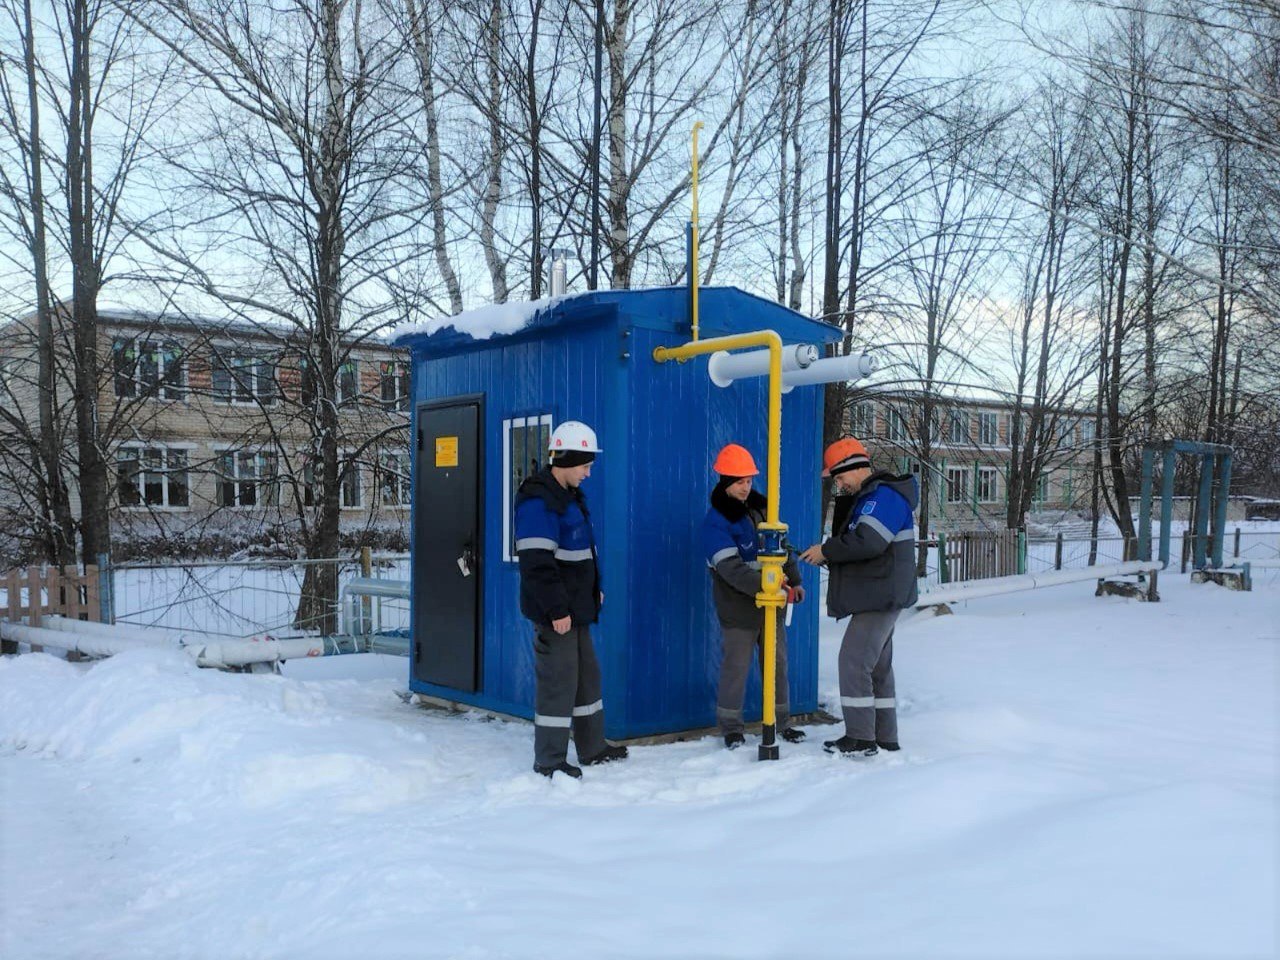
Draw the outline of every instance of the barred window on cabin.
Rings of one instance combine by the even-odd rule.
[[[516,495],[522,482],[545,465],[552,429],[552,418],[550,414],[508,419],[503,423],[504,443],[504,496],[505,504],[504,527],[504,560],[516,561],[514,512]]]

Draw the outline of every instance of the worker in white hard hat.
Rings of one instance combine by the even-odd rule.
[[[577,779],[583,775],[580,767],[568,762],[567,754],[571,731],[580,765],[589,766],[627,758],[627,747],[606,742],[600,671],[589,628],[597,620],[604,599],[594,535],[581,485],[590,475],[592,464],[600,450],[594,430],[579,421],[564,421],[553,431],[549,443],[549,465],[526,479],[519,488],[515,510],[516,551],[519,559],[521,612],[535,625],[535,772],[551,778],[558,772]]]

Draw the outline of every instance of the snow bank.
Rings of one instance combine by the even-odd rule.
[[[952,617],[905,619],[896,637],[903,752],[859,763],[823,755],[819,742],[840,728],[809,727],[810,743],[784,746],[780,763],[756,763],[753,747],[728,754],[716,739],[634,748],[628,763],[589,770],[581,783],[532,774],[530,727],[407,706],[403,659],[357,656],[287,664],[280,678],[199,671],[180,653],[140,651],[88,666],[34,654],[0,660],[0,853],[0,955],[17,958],[692,957],[1160,958],[1274,956],[1277,949],[1277,678],[1280,674],[1280,576],[1270,574],[1247,595],[1162,577],[1162,604],[1092,597],[1089,583],[970,603]],[[840,628],[830,623],[823,633],[821,696],[838,703],[833,666]]]

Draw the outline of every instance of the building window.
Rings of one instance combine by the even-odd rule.
[[[1036,477],[1033,493],[1033,502],[1039,504],[1043,504],[1048,502],[1050,490],[1050,483],[1048,475],[1042,473]]]
[[[1009,427],[1010,445],[1025,446],[1030,436],[1030,418],[1028,414],[1018,417],[1010,415]]]
[[[359,371],[358,360],[350,359],[340,365],[338,372],[337,393],[337,401],[339,405],[355,401],[359,395]]]
[[[998,414],[993,412],[980,412],[978,415],[979,443],[988,446],[994,446],[999,442],[998,432]]]
[[[218,454],[218,505],[224,507],[249,507],[271,505],[276,502],[276,487],[278,482],[277,455],[272,453],[238,450],[223,450]]]
[[[947,438],[950,444],[963,444],[969,441],[969,415],[964,411],[952,409],[949,413]]]
[[[408,412],[410,405],[410,382],[409,365],[401,361],[382,361],[379,366],[380,396],[384,409],[397,412]]]
[[[176,343],[116,338],[112,344],[112,360],[115,395],[120,398],[138,398],[155,397],[173,400],[185,399],[186,393],[186,372],[180,348]]]
[[[216,402],[234,404],[275,403],[275,364],[269,358],[248,354],[216,353],[212,362],[212,387],[213,397]]]
[[[978,503],[992,503],[997,502],[999,495],[999,470],[994,467],[979,467],[976,476],[976,491]]]
[[[410,457],[408,451],[397,451],[383,454],[380,464],[380,478],[381,504],[388,506],[408,506],[411,502],[411,484]]]
[[[1084,420],[1080,422],[1081,442],[1083,446],[1091,446],[1095,443],[1096,434],[1094,421],[1090,420]]]
[[[946,503],[962,503],[967,501],[969,496],[969,484],[970,470],[966,467],[947,467],[946,472]]]
[[[124,507],[136,507],[143,506],[161,509],[182,509],[190,506],[188,450],[167,448],[159,446],[125,446],[117,450],[117,488],[120,504]]]
[[[361,472],[359,463],[353,459],[344,459],[340,465],[339,488],[339,504],[342,509],[355,509],[363,506],[362,499]]]
[[[855,437],[862,438],[870,438],[875,436],[875,412],[874,403],[870,401],[862,401],[855,404],[852,409],[852,432]]]
[[[906,441],[908,435],[906,419],[902,412],[895,408],[888,408],[886,412],[887,416],[887,440],[901,443]]]
[[[544,465],[552,431],[552,417],[548,414],[510,419],[503,422],[504,448],[503,476],[504,480],[504,561],[516,561],[517,557],[514,545],[515,537],[514,513],[515,497],[521,483]]]
[[[1071,446],[1074,442],[1074,425],[1073,421],[1065,417],[1058,419],[1057,426],[1057,433],[1058,441],[1060,446]]]

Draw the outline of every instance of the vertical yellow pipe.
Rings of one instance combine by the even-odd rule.
[[[675,347],[656,347],[653,352],[654,361],[661,363],[672,360],[682,361],[698,355],[747,347],[768,347],[770,354],[768,401],[767,504],[766,519],[758,529],[777,533],[779,541],[788,528],[779,521],[780,487],[780,470],[782,347],[781,337],[773,330],[719,337]],[[761,554],[761,589],[755,598],[764,618],[763,632],[762,707],[763,736],[759,752],[760,759],[778,759],[778,747],[776,743],[776,710],[774,686],[776,677],[777,614],[786,604],[783,590],[785,550],[774,554]]]
[[[783,590],[785,553],[761,556],[761,591],[756,598],[764,616],[762,682],[762,741],[759,751],[760,759],[777,759],[776,732],[776,660],[778,612],[786,605]],[[760,528],[785,534],[787,527],[779,522],[780,484],[781,389],[781,340],[777,338],[778,347],[770,350],[770,365],[768,395],[768,431],[769,441],[767,457],[768,480],[767,489],[768,503],[766,521]]]
[[[699,155],[698,148],[698,132],[704,125],[700,120],[692,126],[692,231],[691,282],[691,321],[692,341],[697,342],[699,338],[699,305],[698,301],[699,279],[699,249],[698,164]]]

